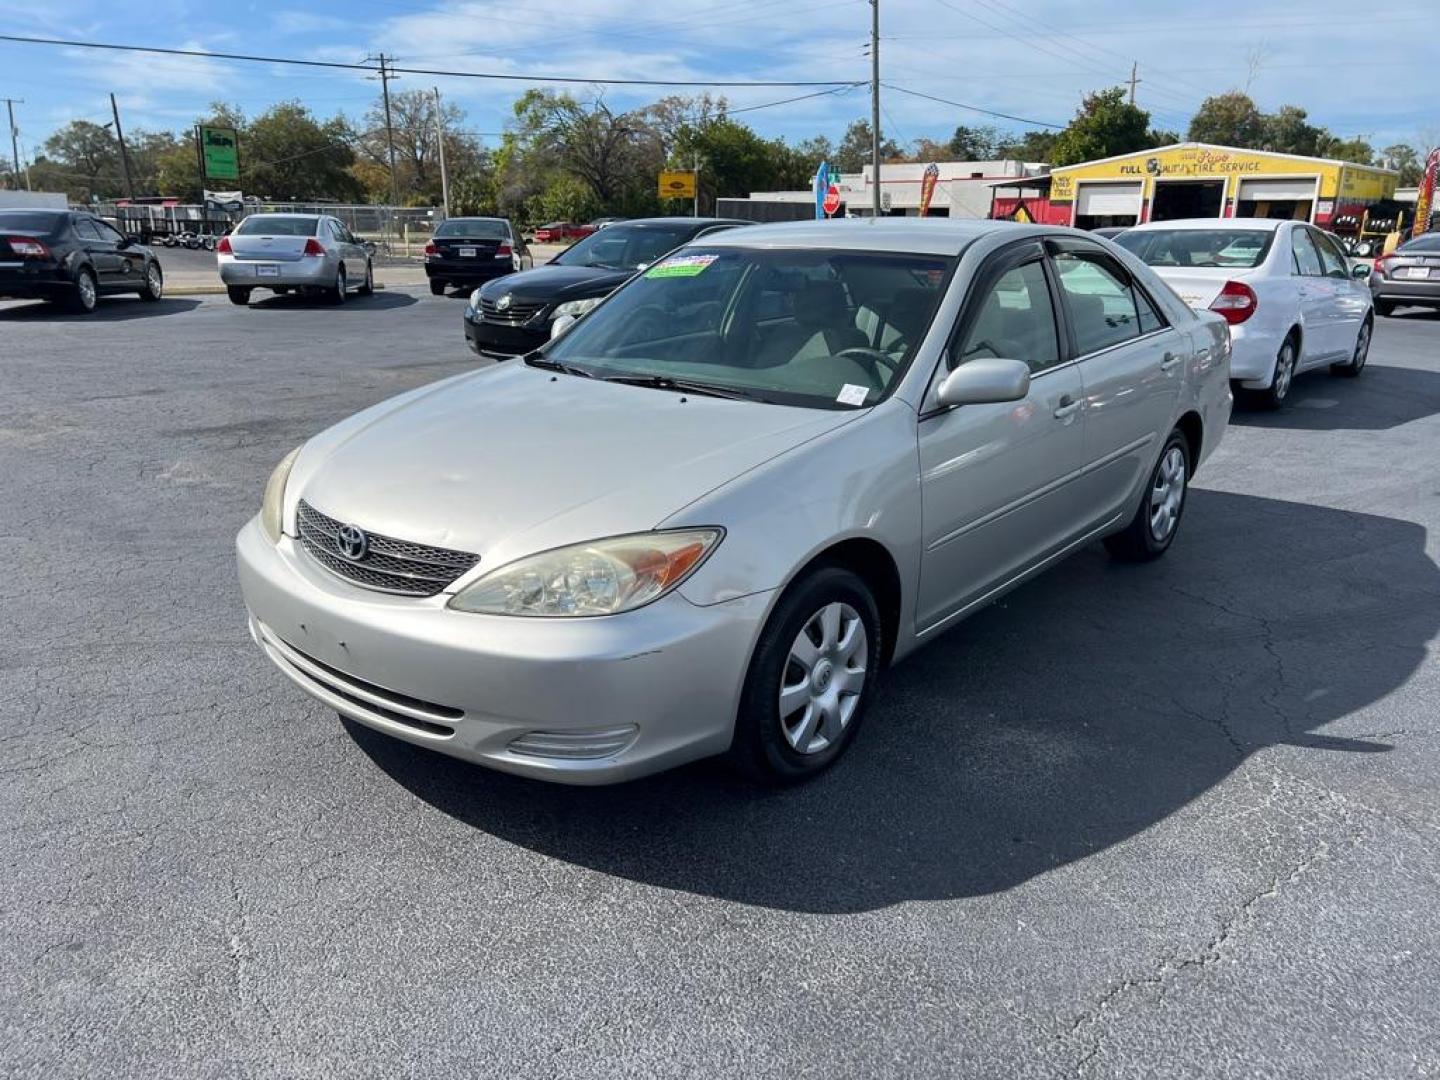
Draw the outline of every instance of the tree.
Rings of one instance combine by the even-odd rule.
[[[788,148],[779,140],[765,140],[743,123],[720,116],[707,122],[680,128],[671,161],[680,168],[699,159],[703,204],[713,205],[714,198],[744,196],[758,190],[773,190],[782,186],[806,187],[818,161],[801,163],[796,155],[787,162]]]
[[[996,159],[1002,140],[1000,133],[992,126],[969,127],[958,124],[948,142],[947,149],[952,160],[963,161],[987,161]]]
[[[124,193],[118,143],[110,125],[101,125],[83,120],[74,120],[59,129],[43,143],[43,153],[32,166],[32,181],[38,187],[64,190],[78,200],[88,202],[92,197],[109,198]]]
[[[1367,141],[1359,136],[1349,139],[1343,139],[1326,131],[1319,142],[1318,150],[1319,156],[1366,165],[1374,165],[1376,158],[1375,150]]]
[[[389,173],[389,130],[393,130],[397,184],[402,204],[427,205],[440,203],[443,187],[439,169],[439,146],[435,102],[432,93],[419,88],[391,94],[391,128],[387,130],[383,96],[366,111],[362,130],[354,136],[362,160],[386,170],[384,191],[373,190],[374,172],[368,169],[359,170],[361,183],[374,199],[390,202]],[[489,173],[489,161],[478,140],[463,129],[467,119],[464,109],[446,102],[439,110],[444,129],[446,166],[452,180],[474,171]]]
[[[250,193],[281,200],[356,199],[363,191],[350,169],[356,159],[351,146],[353,134],[342,116],[318,123],[303,104],[295,100],[276,104],[253,120],[241,133],[241,187]]]
[[[873,139],[871,125],[864,119],[852,122],[848,127],[835,153],[835,159],[832,163],[841,173],[858,173],[863,171],[864,166],[871,163]],[[882,135],[880,154],[882,162],[902,157],[901,147],[892,140]]]
[[[1050,155],[1050,164],[1060,166],[1147,149],[1153,145],[1149,130],[1150,117],[1147,112],[1127,103],[1124,90],[1117,87],[1086,95],[1074,120],[1057,136]]]
[[[1046,130],[1035,130],[1018,137],[1012,136],[1006,137],[994,150],[999,158],[1006,160],[1017,160],[1023,162],[1050,162],[1059,133]]]
[[[1306,110],[1292,105],[1282,105],[1275,113],[1262,116],[1261,141],[1262,148],[1270,151],[1305,156],[1316,156],[1327,133],[1324,129],[1309,123]]]
[[[1189,140],[1233,147],[1260,149],[1266,136],[1266,120],[1252,99],[1238,90],[1210,97],[1204,100],[1190,122],[1188,133]]]
[[[1380,162],[1383,166],[1396,170],[1399,174],[1398,185],[1406,187],[1417,186],[1422,176],[1423,168],[1419,153],[1414,147],[1404,144],[1396,144],[1385,147],[1380,153]]]

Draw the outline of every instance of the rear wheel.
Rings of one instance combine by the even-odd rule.
[[[152,262],[147,267],[144,274],[144,283],[139,292],[141,299],[150,302],[157,302],[163,297],[163,276],[159,264]]]
[[[76,275],[74,292],[68,297],[68,306],[73,311],[84,314],[92,313],[96,308],[98,301],[98,290],[93,272],[87,267],[82,267]]]
[[[1344,364],[1331,364],[1330,369],[1333,374],[1354,378],[1358,376],[1364,369],[1367,359],[1373,331],[1373,322],[1367,318],[1363,323],[1358,335],[1355,349],[1349,362]]]
[[[1191,467],[1189,445],[1183,433],[1177,427],[1170,434],[1150,478],[1143,498],[1133,518],[1123,531],[1105,538],[1104,543],[1111,556],[1123,561],[1140,562],[1156,559],[1165,553],[1177,534],[1184,509]]]
[[[446,283],[436,279],[430,279],[429,286],[431,294],[437,296],[444,295],[446,288]]]
[[[343,305],[347,298],[347,282],[345,269],[342,265],[338,267],[335,283],[328,291],[328,298],[333,305]]]
[[[750,777],[766,784],[789,784],[810,778],[833,764],[853,740],[873,692],[882,653],[880,612],[865,582],[848,569],[828,565],[813,572],[788,590],[773,612],[757,644],[746,679],[730,754],[732,761]]]
[[[1374,310],[1382,317],[1388,317],[1392,315],[1395,309],[1395,305],[1393,301],[1376,299],[1374,302]]]
[[[252,291],[249,287],[229,286],[227,289],[227,295],[231,303],[237,305],[248,305]]]
[[[1280,409],[1288,397],[1293,383],[1298,356],[1298,351],[1295,337],[1293,332],[1284,342],[1277,354],[1269,388],[1258,390],[1245,390],[1245,403],[1264,410],[1274,411]]]

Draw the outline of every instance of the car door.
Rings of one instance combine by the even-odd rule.
[[[1085,475],[1077,482],[1096,524],[1124,511],[1143,476],[1151,469],[1174,420],[1185,368],[1194,349],[1186,335],[1167,324],[1156,305],[1120,261],[1093,242],[1065,238],[1046,241],[1060,291],[1071,354],[1079,361],[1085,394]]]
[[[992,256],[977,274],[922,408],[918,429],[923,515],[923,546],[916,629],[922,633],[974,605],[1072,540],[1084,514],[1074,482],[1084,453],[1083,387],[1079,368],[1061,348],[1056,285],[1039,241],[1028,240],[1008,246]],[[983,356],[1023,360],[1032,370],[1027,397],[1011,402],[943,407],[935,399],[936,386],[952,368]]]
[[[106,240],[99,229],[100,221],[87,215],[75,217],[74,230],[81,247],[85,250],[94,269],[98,289],[102,292],[113,292],[120,288],[123,283],[120,271],[120,259],[114,242]]]
[[[1319,250],[1308,234],[1307,228],[1299,223],[1289,227],[1293,274],[1298,285],[1299,317],[1303,333],[1300,366],[1307,367],[1318,362],[1333,351],[1334,328],[1328,324],[1333,295],[1333,287],[1325,277]]]
[[[114,255],[116,262],[116,287],[139,288],[144,281],[145,257],[140,251],[132,249],[122,233],[106,222],[100,219],[92,219],[92,223],[99,234],[100,238]]]
[[[1332,357],[1348,356],[1354,348],[1361,324],[1370,306],[1367,284],[1362,290],[1351,275],[1349,263],[1343,250],[1332,237],[1315,228],[1306,229],[1320,254],[1327,290],[1328,350]]]

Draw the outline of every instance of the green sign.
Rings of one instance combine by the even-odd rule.
[[[238,134],[235,129],[200,125],[200,136],[205,175],[207,179],[238,180],[240,176],[238,160]]]

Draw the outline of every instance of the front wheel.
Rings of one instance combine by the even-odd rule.
[[[144,272],[144,282],[139,294],[142,300],[149,302],[157,302],[163,298],[163,276],[158,263],[151,262]]]
[[[1368,317],[1362,324],[1358,335],[1355,349],[1349,362],[1342,364],[1331,364],[1330,369],[1333,374],[1354,378],[1361,374],[1366,364],[1374,326]]]
[[[227,296],[232,304],[243,306],[249,304],[251,293],[250,287],[230,286],[227,289]]]
[[[821,567],[790,588],[772,614],[757,644],[746,679],[729,757],[752,779],[768,784],[789,784],[808,779],[832,765],[853,741],[873,691],[882,654],[881,625],[877,604],[865,582],[847,568]]]
[[[1112,556],[1123,561],[1140,562],[1156,559],[1165,553],[1177,534],[1184,509],[1191,469],[1189,446],[1184,434],[1176,427],[1170,434],[1148,482],[1144,496],[1133,518],[1123,531],[1104,538],[1105,546]]]

